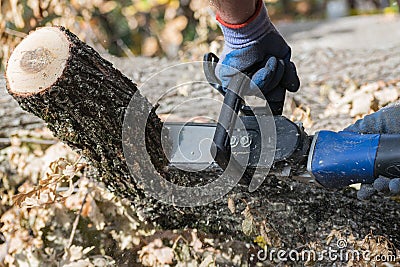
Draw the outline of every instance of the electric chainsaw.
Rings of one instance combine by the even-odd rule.
[[[382,176],[390,178],[400,177],[400,134],[362,134],[344,131],[340,132],[320,131],[312,136],[306,133],[301,123],[295,123],[281,115],[284,103],[269,103],[270,109],[263,107],[253,107],[246,105],[243,96],[243,89],[246,85],[242,77],[232,78],[229,88],[223,88],[220,81],[215,74],[215,68],[219,59],[214,54],[210,53],[205,55],[203,67],[208,82],[224,96],[224,100],[217,123],[164,123],[169,133],[168,137],[171,148],[168,156],[172,167],[195,171],[199,171],[216,164],[224,170],[230,166],[246,170],[242,177],[248,184],[255,169],[264,175],[271,174],[282,177],[294,177],[304,182],[313,183],[329,188],[339,188],[358,183],[372,183],[377,177]]]

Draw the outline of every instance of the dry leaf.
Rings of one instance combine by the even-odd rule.
[[[228,197],[228,208],[231,212],[233,215],[236,211],[235,203],[232,197]]]
[[[278,247],[281,245],[281,241],[279,237],[279,233],[276,232],[272,227],[268,226],[266,221],[264,220],[260,223],[260,227],[259,231],[261,236],[262,236],[265,243],[267,245],[271,247]]]
[[[370,110],[371,104],[373,100],[373,98],[372,94],[368,93],[365,93],[361,95],[356,96],[352,102],[352,107],[350,111],[350,116],[354,117],[358,115],[361,115],[368,114]]]
[[[244,219],[242,222],[242,230],[244,234],[249,236],[255,233],[256,226],[255,223],[254,218],[250,211],[250,207],[247,205],[245,210],[241,213],[244,215]]]
[[[90,208],[88,214],[87,214],[90,219],[95,225],[96,229],[101,230],[103,230],[105,226],[105,218],[98,207],[96,201],[92,199],[93,200],[86,202],[90,204]]]
[[[69,261],[75,261],[81,259],[83,255],[83,247],[79,246],[72,245],[70,248],[67,248],[67,253]]]
[[[200,240],[197,235],[197,233],[196,231],[192,231],[191,234],[192,240],[190,244],[190,245],[196,253],[197,252],[201,252],[202,250],[203,244]]]
[[[172,264],[174,256],[174,254],[173,249],[168,247],[164,247],[161,239],[155,239],[154,241],[145,246],[139,251],[138,252],[141,263],[145,266],[156,266],[160,264],[164,265],[165,264]]]
[[[311,128],[314,122],[312,121],[311,116],[311,110],[308,106],[304,106],[300,105],[301,106],[297,107],[293,110],[291,115],[290,118],[293,121],[297,121],[302,122],[304,127],[307,128]]]
[[[399,97],[399,93],[395,88],[391,87],[387,88],[385,88],[381,90],[374,92],[374,96],[378,101],[380,107],[382,107],[390,103],[392,103],[396,101]]]

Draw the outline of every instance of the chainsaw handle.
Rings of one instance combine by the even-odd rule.
[[[220,166],[221,168],[226,169],[231,159],[231,154],[230,137],[235,127],[238,114],[244,102],[240,95],[242,90],[242,86],[245,79],[242,75],[235,75],[231,80],[229,87],[224,91],[225,93],[223,105],[222,105],[215,133],[213,139],[213,144],[211,147],[211,153],[216,161]]]
[[[400,134],[381,134],[378,147],[374,165],[375,169],[375,177],[383,176],[389,178],[400,178],[400,151],[399,147],[400,141]]]
[[[228,88],[224,88],[220,80],[215,74],[215,70],[218,63],[219,59],[214,53],[208,53],[204,55],[203,67],[204,73],[209,84],[219,91],[224,97],[224,101],[220,113],[215,131],[211,148],[211,154],[220,167],[224,169],[227,169],[229,162],[235,159],[231,158],[231,154],[230,137],[236,124],[239,111],[242,107],[244,102],[240,96],[244,78],[243,75],[237,75],[232,78],[229,84]],[[233,164],[234,167],[237,164]]]

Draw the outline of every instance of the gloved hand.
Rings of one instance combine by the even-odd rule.
[[[251,87],[243,94],[248,95],[253,95],[264,96],[270,105],[272,111],[276,114],[281,114],[285,97],[286,90],[293,92],[298,91],[300,83],[294,63],[290,61],[291,55],[291,49],[270,21],[268,17],[263,1],[259,0],[256,13],[246,22],[240,25],[236,25],[228,24],[221,20],[217,14],[217,19],[224,34],[225,44],[221,59],[216,69],[215,74],[222,81],[222,86],[227,87],[232,77],[239,72],[244,73],[250,77],[253,82],[249,87]]]
[[[373,184],[362,184],[360,189],[357,193],[357,195],[358,199],[363,200],[367,200],[377,193],[381,193],[387,196],[393,196],[400,195],[400,178],[396,178],[392,179],[384,177],[380,177],[375,180]]]
[[[366,116],[343,130],[346,131],[357,132],[367,134],[379,133],[382,134],[400,134],[400,122],[398,118],[400,118],[400,104],[394,104],[384,108],[370,115]],[[399,195],[400,193],[400,178],[396,178],[392,179],[384,177],[380,177],[375,180],[373,184],[363,184],[357,193],[357,197],[361,200],[367,200],[375,194],[377,193],[381,193],[388,196]]]

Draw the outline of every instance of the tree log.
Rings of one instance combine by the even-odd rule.
[[[312,241],[323,241],[333,229],[348,229],[357,237],[363,237],[371,232],[386,236],[397,245],[400,245],[399,221],[400,204],[388,198],[375,197],[369,202],[357,201],[353,188],[340,191],[331,191],[299,183],[293,180],[280,180],[270,175],[256,192],[250,193],[245,185],[239,184],[226,196],[208,205],[188,208],[181,208],[162,203],[146,195],[136,179],[157,169],[163,177],[179,184],[188,184],[201,177],[211,181],[217,174],[196,174],[169,170],[160,143],[162,124],[155,113],[151,104],[138,93],[136,85],[123,75],[93,49],[82,42],[72,33],[62,27],[40,28],[30,34],[14,51],[9,61],[6,74],[8,91],[18,102],[22,108],[43,119],[58,138],[86,156],[101,173],[101,179],[109,189],[118,195],[129,199],[143,219],[162,228],[194,228],[213,233],[220,233],[238,238],[247,239],[242,230],[243,212],[248,206],[255,230],[245,231],[252,238],[261,233],[272,239],[279,240],[272,245],[294,248]],[[151,165],[148,160],[137,157],[135,173],[131,174],[123,153],[122,136],[123,119],[132,97],[136,107],[128,112],[133,113],[132,121],[149,113],[146,134],[147,149],[151,152]],[[138,153],[146,153],[141,146],[132,142],[130,148]],[[132,138],[142,130],[133,128],[129,130]],[[261,228],[262,222],[266,223],[262,232]],[[228,208],[228,196],[231,203]]]

